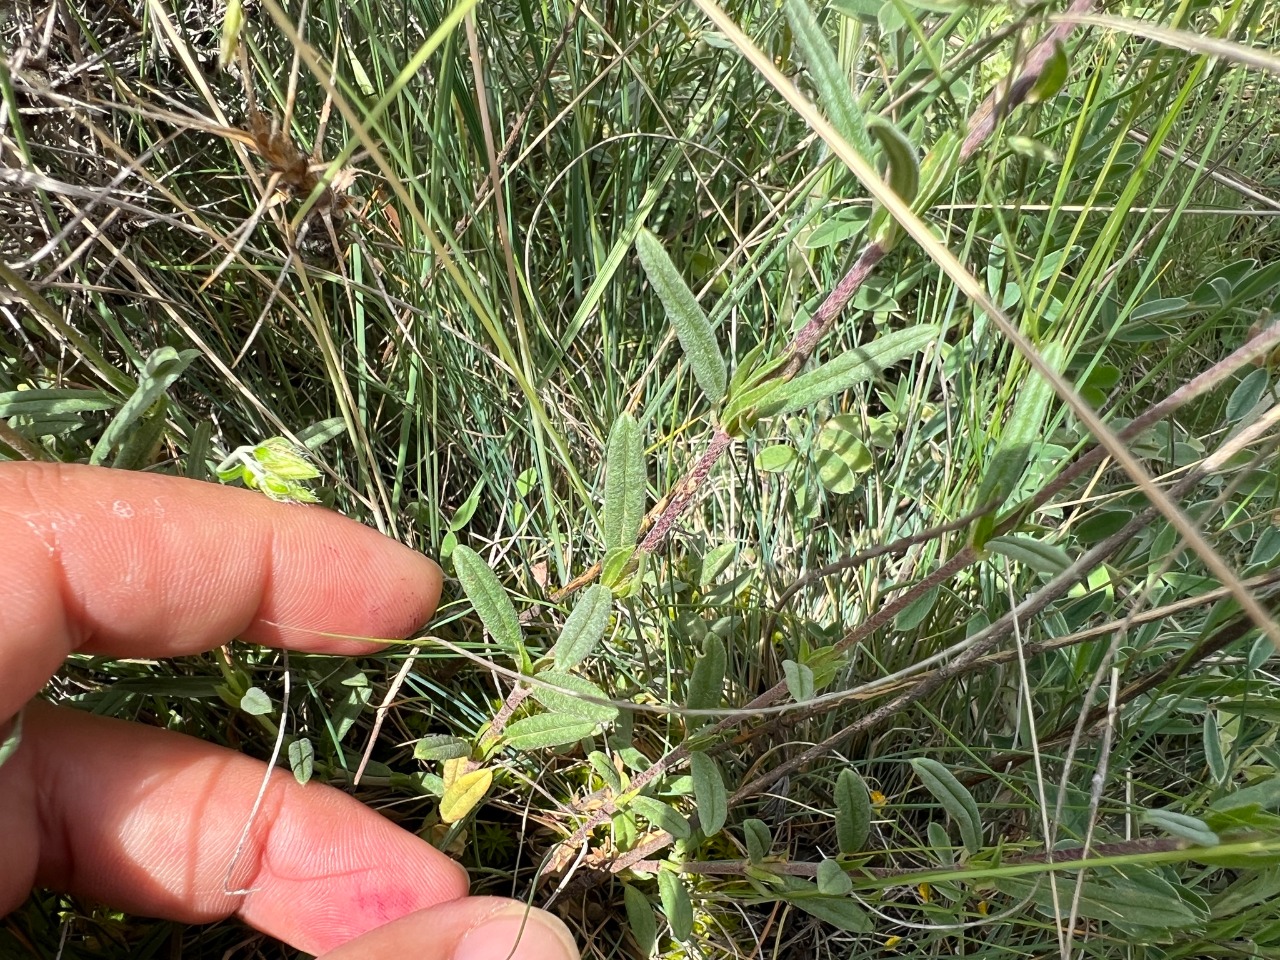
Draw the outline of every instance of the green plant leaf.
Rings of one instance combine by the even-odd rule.
[[[982,507],[995,503],[997,510],[1017,487],[1043,429],[1046,414],[1054,394],[1051,384],[1036,371],[1030,370],[1013,403],[1013,409],[1001,433],[991,460],[987,466],[978,491],[977,504]],[[984,547],[996,525],[997,513],[993,510],[976,520],[970,539],[975,547]],[[1043,358],[1052,369],[1060,371],[1066,352],[1061,344],[1054,343],[1043,349]]]
[[[476,483],[468,497],[458,509],[449,522],[448,531],[454,533],[463,529],[470,521],[478,507],[485,482],[483,478]]]
[[[465,740],[451,735],[430,735],[422,737],[414,746],[414,759],[422,761],[439,761],[462,758],[470,755],[471,747]]]
[[[491,786],[494,772],[488,768],[481,768],[461,775],[447,785],[439,805],[439,814],[441,821],[447,824],[455,823],[463,819],[481,802]]]
[[[700,825],[705,836],[712,837],[720,831],[726,821],[728,797],[720,766],[712,757],[701,751],[691,753],[690,762],[695,802],[697,806]]]
[[[604,547],[609,550],[634,546],[644,515],[647,481],[643,456],[643,439],[641,429],[633,416],[622,412],[615,421],[610,433],[606,454],[603,520]]]
[[[920,187],[921,167],[915,148],[904,134],[890,122],[879,116],[868,118],[868,129],[875,138],[889,160],[886,182],[908,207],[912,206]],[[902,229],[886,207],[877,204],[872,213],[868,228],[871,239],[887,251],[891,251],[903,234]]]
[[[682,278],[659,240],[648,229],[640,228],[635,241],[643,268],[665,308],[700,388],[713,404],[717,404],[724,398],[727,384],[727,369],[710,322],[691,291]]]
[[[985,549],[1003,556],[1038,572],[1054,575],[1064,572],[1071,564],[1071,558],[1063,548],[1023,535],[1006,535],[991,538],[984,544]]]
[[[1055,41],[1053,54],[1049,58],[1038,77],[1026,95],[1024,102],[1030,106],[1050,99],[1063,89],[1069,77],[1070,65],[1064,44],[1060,41]]]
[[[851,768],[845,768],[838,775],[835,788],[835,817],[838,848],[841,854],[852,855],[861,852],[865,847],[869,834],[872,813],[869,792],[860,775]]]
[[[552,670],[536,674],[538,680],[569,690],[574,693],[563,693],[537,685],[532,686],[531,695],[551,712],[602,723],[610,722],[618,716],[618,707],[608,703],[597,703],[592,700],[609,700],[608,695],[596,685],[585,679],[565,672]]]
[[[678,875],[674,871],[664,869],[658,872],[658,883],[661,902],[674,939],[681,941],[687,940],[692,934],[693,923],[692,904],[688,893]]]
[[[755,457],[756,468],[762,472],[769,473],[783,472],[796,460],[797,456],[795,449],[787,444],[775,444],[763,448]]]
[[[99,439],[90,457],[90,464],[103,464],[111,453],[124,442],[135,425],[165,396],[168,389],[201,352],[193,349],[180,352],[169,346],[157,348],[150,354],[143,368],[135,391],[118,410]]]
[[[812,699],[815,693],[815,686],[814,671],[808,666],[788,659],[783,661],[782,667],[786,684],[791,697],[797,702],[802,702]]]
[[[743,823],[744,837],[748,853],[748,859],[753,864],[759,864],[767,858],[772,847],[772,834],[767,824],[757,818],[750,818]]]
[[[1173,811],[1161,808],[1144,811],[1142,818],[1144,822],[1173,836],[1188,840],[1198,846],[1217,846],[1220,841],[1218,836],[1203,820]]]
[[[639,956],[647,958],[653,954],[657,941],[657,928],[653,908],[645,894],[635,887],[628,884],[623,886],[623,896],[629,930],[637,944]]]
[[[1268,385],[1271,376],[1266,369],[1257,369],[1252,371],[1243,378],[1232,392],[1226,407],[1225,418],[1227,422],[1233,424],[1237,423],[1258,404]]]
[[[630,802],[629,807],[656,827],[667,832],[677,839],[687,839],[691,834],[689,823],[680,813],[668,804],[658,799],[644,795],[636,795]]]
[[[853,890],[853,883],[846,871],[835,860],[825,859],[819,863],[817,874],[817,886],[819,893],[826,896],[845,897]]]
[[[921,593],[897,614],[894,619],[894,629],[901,633],[908,633],[914,630],[927,619],[937,602],[940,592],[940,586],[935,585]]]
[[[495,574],[478,554],[467,546],[459,545],[454,549],[453,558],[456,573],[464,591],[488,632],[503,650],[520,660],[524,649],[521,629],[517,615],[509,597]]]
[[[602,638],[607,627],[612,610],[613,596],[607,585],[595,584],[585,590],[567,619],[558,639],[551,651],[557,668],[562,671],[570,669],[592,654]]]
[[[539,714],[518,720],[506,727],[502,738],[509,746],[522,751],[549,748],[576,742],[592,735],[599,725],[593,721],[587,721],[575,716],[558,714]]]
[[[299,784],[306,785],[313,776],[314,768],[314,747],[309,738],[301,737],[290,743],[287,751],[291,771]]]
[[[980,813],[972,795],[943,764],[930,758],[914,758],[910,762],[920,780],[958,826],[962,840],[970,854],[975,854],[982,848],[982,830]]]
[[[1205,713],[1203,725],[1203,743],[1206,762],[1210,775],[1214,782],[1220,784],[1225,783],[1228,778],[1228,768],[1223,749],[1215,711],[1211,708]]]
[[[841,69],[834,53],[812,11],[804,0],[783,0],[783,9],[806,67],[817,93],[817,102],[839,133],[868,162],[874,157],[874,149],[868,135],[863,113],[853,95],[849,75]]]
[[[689,681],[686,706],[691,709],[712,709],[720,706],[723,693],[727,654],[724,643],[716,633],[709,631],[703,643],[703,654],[695,664]]]
[[[246,713],[253,716],[262,716],[272,713],[273,707],[270,698],[262,689],[256,686],[251,686],[240,699],[240,708]]]
[[[887,368],[920,351],[938,338],[939,328],[934,325],[923,324],[882,335],[864,347],[853,348],[813,370],[800,375],[778,389],[760,409],[761,416],[781,415],[804,409],[879,375]]]
[[[824,896],[816,884],[786,876],[784,899],[805,912],[841,930],[857,933],[867,933],[873,929],[870,917],[854,900],[846,896]]]

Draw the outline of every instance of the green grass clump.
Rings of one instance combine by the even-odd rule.
[[[1280,309],[1280,168],[1273,106],[1280,95],[1277,2],[1113,6],[913,2],[614,4],[309,4],[262,1],[234,36],[220,6],[71,0],[43,11],[21,2],[5,21],[0,219],[0,455],[180,474],[324,503],[440,559],[451,582],[426,634],[369,659],[290,656],[294,723],[284,754],[297,772],[344,787],[464,862],[478,891],[525,897],[566,917],[590,957],[1271,956],[1280,944],[1275,585],[1280,581],[1274,312]],[[144,663],[73,657],[51,697],[271,756],[276,725],[242,698],[255,686],[280,710],[282,655],[241,645],[230,668],[211,657]],[[132,919],[40,892],[0,929],[5,956],[289,955],[230,924],[199,931]]]

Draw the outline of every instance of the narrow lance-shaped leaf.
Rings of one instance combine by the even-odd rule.
[[[641,430],[634,417],[626,412],[618,416],[611,430],[607,449],[605,471],[605,493],[603,515],[603,531],[606,550],[634,546],[643,518],[646,489],[646,475],[643,457],[643,439]]]
[[[552,650],[556,666],[560,670],[569,670],[591,654],[602,638],[607,627],[612,607],[612,594],[607,585],[595,584],[585,590],[567,619],[559,637]]]
[[[718,635],[713,632],[707,634],[703,644],[703,655],[695,664],[690,678],[686,705],[691,709],[710,709],[720,706],[723,689],[727,657],[725,645]]]
[[[772,845],[772,834],[767,824],[757,818],[749,818],[743,824],[744,835],[749,861],[753,864],[759,864],[768,856]]]
[[[539,684],[532,687],[532,696],[551,712],[598,722],[611,722],[618,714],[618,708],[607,702],[608,698],[604,691],[584,678],[559,671],[545,671],[537,674],[537,679],[553,686],[570,692],[550,689]]]
[[[518,618],[510,599],[497,577],[480,556],[468,547],[460,545],[454,549],[453,559],[456,572],[463,589],[488,632],[503,649],[519,658],[523,649],[522,632]]]
[[[688,838],[691,834],[689,823],[681,814],[668,804],[658,799],[643,795],[639,795],[631,799],[630,805],[632,810],[649,821],[655,826],[665,831],[678,839]]]
[[[852,768],[844,768],[837,778],[835,792],[837,845],[842,854],[849,855],[861,852],[865,847],[870,830],[871,812],[869,792],[862,778]]]
[[[599,725],[594,721],[588,721],[571,715],[557,714],[540,714],[524,718],[507,726],[502,739],[510,746],[518,750],[530,750],[548,748],[575,742],[593,734]]]
[[[1030,370],[1015,399],[1012,411],[1001,433],[993,456],[978,490],[977,506],[995,505],[998,509],[1016,488],[1025,470],[1032,451],[1042,432],[1045,416],[1054,393],[1052,385],[1036,371]],[[975,547],[982,548],[995,529],[996,517],[994,509],[975,522],[972,540]],[[1062,368],[1065,352],[1061,344],[1053,343],[1043,350],[1043,359],[1054,371]]]
[[[657,941],[657,931],[653,908],[648,899],[639,889],[626,884],[623,889],[625,908],[629,927],[639,949],[639,956],[646,958],[652,954]]]
[[[1039,76],[1025,98],[1025,103],[1029,105],[1039,103],[1056,95],[1065,85],[1069,76],[1070,65],[1065,47],[1061,41],[1055,41],[1054,52],[1045,64]]]
[[[877,116],[870,118],[868,128],[876,138],[889,160],[887,175],[888,184],[908,209],[912,206],[920,187],[920,163],[915,148],[903,133],[890,122]],[[868,230],[870,237],[887,252],[893,249],[902,235],[902,229],[888,209],[878,204],[870,219]]]
[[[658,239],[650,231],[641,228],[636,236],[636,246],[643,268],[664,306],[700,388],[713,404],[721,402],[725,394],[727,383],[727,369],[710,322]]]
[[[135,424],[142,417],[165,395],[168,388],[200,353],[193,349],[180,352],[171,347],[166,346],[157,349],[148,357],[134,393],[122,405],[104,431],[90,457],[90,464],[102,464],[110,452],[124,441]]]
[[[703,833],[708,837],[712,837],[720,831],[726,821],[728,796],[719,764],[706,753],[699,751],[690,755],[691,773],[699,820]]]
[[[693,921],[692,904],[686,889],[676,873],[668,870],[661,870],[658,874],[658,886],[663,909],[671,928],[672,936],[679,941],[687,940],[692,933]]]
[[[982,833],[980,813],[972,795],[944,765],[930,758],[917,758],[910,761],[921,781],[958,826],[962,840],[970,854],[976,854],[982,847]]]
[[[854,348],[779,387],[760,408],[760,416],[772,416],[801,410],[844,391],[857,384],[877,377],[887,368],[923,349],[938,338],[939,328],[934,325],[919,325],[904,330],[887,333],[863,347]]]
[[[865,159],[870,160],[874,155],[874,149],[867,133],[864,115],[853,95],[848,74],[842,69],[814,14],[805,0],[784,0],[783,8],[791,29],[817,93],[818,104],[844,139]]]

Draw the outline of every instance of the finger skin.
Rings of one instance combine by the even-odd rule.
[[[411,958],[418,960],[577,960],[579,952],[566,926],[555,916],[515,901],[491,897],[472,897],[416,912],[375,930],[324,956],[319,960],[368,960],[372,958]]]
[[[272,502],[255,493],[182,479],[92,468],[36,464],[0,464],[0,576],[6,584],[6,602],[0,605],[0,722],[19,710],[73,649],[116,656],[163,657],[206,650],[234,638],[320,652],[352,654],[378,649],[371,642],[323,636],[402,637],[428,619],[439,596],[440,572],[431,561],[358,524],[322,509]],[[27,710],[22,745],[0,770],[0,914],[14,907],[34,882],[73,892],[133,912],[195,923],[237,913],[254,926],[311,953],[319,953],[403,914],[466,894],[464,871],[434,849],[344,794],[321,785],[300,786],[285,772],[274,775],[230,884],[253,891],[239,898],[224,893],[224,878],[262,780],[262,763],[177,734],[34,703]]]
[[[0,610],[0,719],[7,718],[38,690],[72,650],[121,656],[163,657],[204,651],[237,637],[255,643],[339,654],[367,653],[377,648],[366,642],[321,635],[379,638],[402,637],[419,627],[434,610],[442,583],[435,563],[355,522],[318,507],[276,503],[255,492],[178,478],[79,466],[13,463],[0,465],[0,568],[5,576],[7,598]]]
[[[466,895],[466,872],[438,851],[341,792],[319,784],[300,785],[285,770],[275,772],[231,877],[229,890],[251,890],[244,896],[227,895],[227,873],[262,781],[263,764],[238,754],[179,734],[36,703],[26,713],[22,746],[0,772],[0,837],[39,837],[38,866],[0,871],[0,913],[18,904],[32,884],[65,891],[136,914],[198,924],[236,914],[250,925],[310,953],[320,953],[412,911]]]

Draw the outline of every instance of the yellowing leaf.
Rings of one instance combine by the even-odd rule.
[[[483,768],[461,775],[447,786],[439,807],[440,818],[445,823],[455,823],[467,816],[483,798],[492,784],[493,774],[491,769]]]

